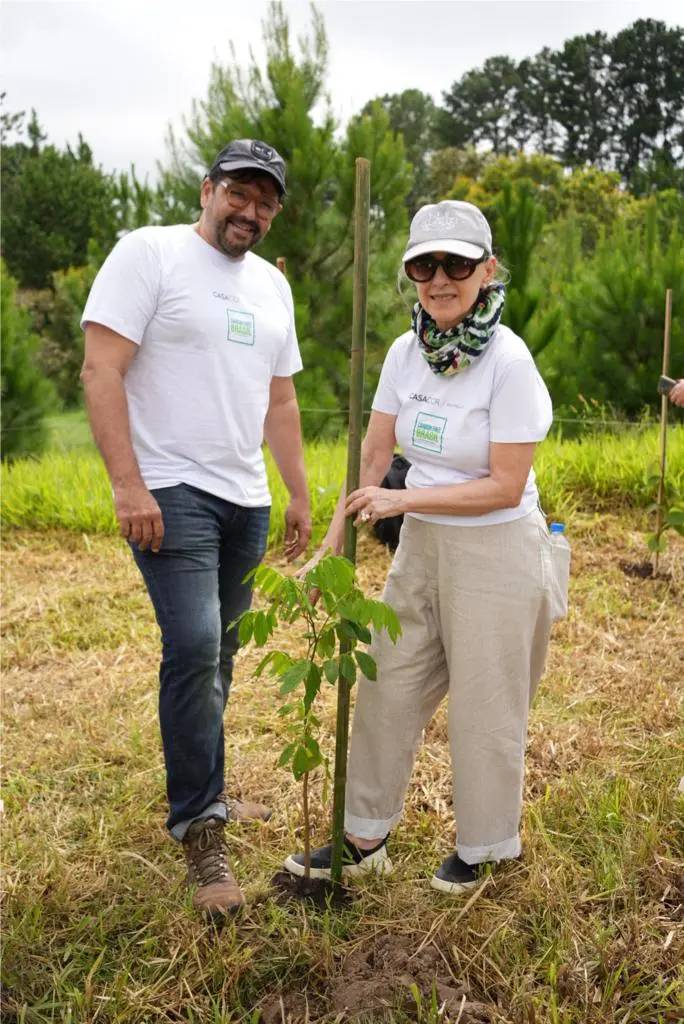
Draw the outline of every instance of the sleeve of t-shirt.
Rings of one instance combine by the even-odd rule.
[[[146,328],[157,308],[161,276],[159,257],[148,240],[141,231],[133,231],[119,240],[104,262],[95,279],[81,318],[82,329],[89,322],[99,323],[137,344],[141,343]]]
[[[284,278],[285,289],[281,289],[289,315],[289,323],[286,341],[278,356],[273,373],[274,376],[287,377],[299,372],[303,367],[296,332],[294,306],[291,290]]]
[[[384,360],[378,384],[372,403],[372,410],[396,416],[400,410],[401,404],[396,385],[397,361],[397,348],[396,343],[391,346]]]
[[[543,441],[552,423],[552,409],[550,397],[546,387],[532,360],[515,360],[505,367],[495,384],[490,406],[490,441],[497,443],[519,443]]]

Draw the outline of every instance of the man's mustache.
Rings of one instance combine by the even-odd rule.
[[[226,224],[233,224],[239,227],[247,229],[255,234],[259,234],[260,230],[258,222],[250,220],[247,218],[234,215],[226,218]]]

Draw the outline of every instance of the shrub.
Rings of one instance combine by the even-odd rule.
[[[1,424],[2,458],[6,460],[42,451],[47,441],[47,431],[43,417],[55,407],[55,395],[53,386],[42,374],[37,364],[37,355],[41,340],[31,330],[29,313],[18,305],[16,299],[16,282],[7,272],[4,263],[0,263],[1,295],[1,330],[3,346],[1,388]]]

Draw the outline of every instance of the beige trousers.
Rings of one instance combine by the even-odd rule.
[[[395,646],[384,633],[374,636],[370,650],[378,665],[378,680],[361,679],[358,689],[349,759],[345,827],[351,834],[367,839],[384,836],[401,818],[405,793],[422,733],[442,699],[448,695],[448,724],[459,857],[471,864],[518,856],[528,710],[543,670],[551,623],[551,549],[546,523],[537,509],[525,517],[505,524],[479,527],[446,526],[405,517],[400,543],[387,580],[384,599],[396,609],[404,631]]]

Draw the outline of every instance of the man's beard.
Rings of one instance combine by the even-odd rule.
[[[216,245],[224,254],[232,258],[237,258],[241,256],[259,242],[263,236],[260,230],[258,222],[234,215],[230,215],[217,224],[216,233]],[[227,238],[227,231],[230,224],[252,231],[252,237],[242,242],[229,242]]]

